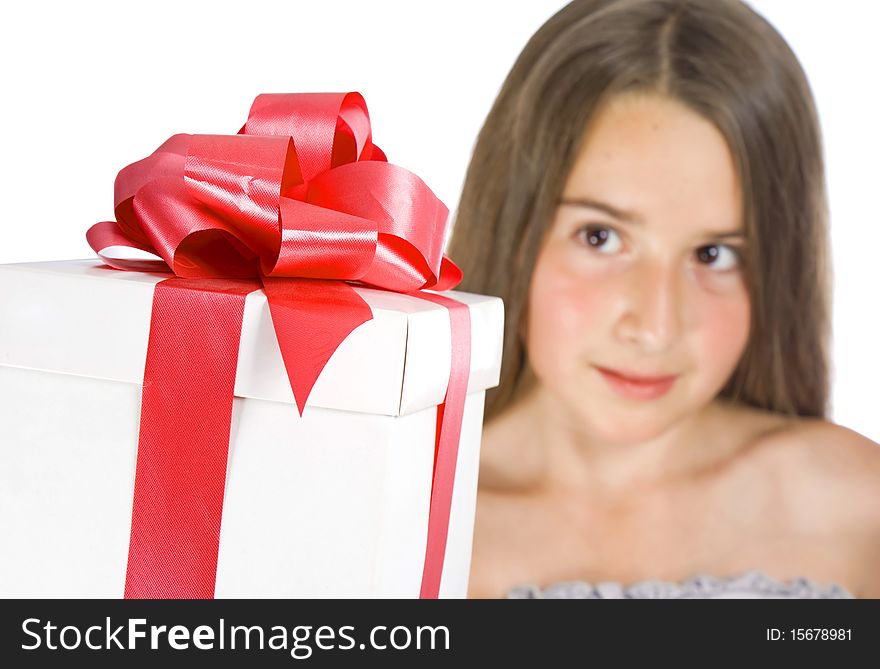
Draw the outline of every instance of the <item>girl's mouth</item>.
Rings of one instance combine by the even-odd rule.
[[[596,366],[596,368],[612,389],[620,395],[629,399],[646,400],[654,399],[663,395],[670,390],[679,375],[650,376],[638,375],[602,367]]]

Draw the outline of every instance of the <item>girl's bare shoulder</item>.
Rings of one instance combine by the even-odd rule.
[[[822,419],[799,418],[788,420],[778,428],[762,435],[760,447],[761,457],[787,475],[783,479],[791,486],[792,492],[800,491],[803,495],[800,501],[815,508],[820,500],[827,509],[880,519],[880,445],[856,431]]]
[[[856,597],[880,597],[880,572],[876,569],[880,556],[880,445],[855,431],[822,419],[797,419],[787,421],[784,426],[765,435],[756,456],[777,483],[785,500],[789,517],[807,531],[836,542],[850,552],[854,569],[864,575]]]

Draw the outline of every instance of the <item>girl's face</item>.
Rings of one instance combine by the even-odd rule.
[[[713,400],[733,371],[745,347],[750,327],[749,297],[740,256],[746,252],[740,186],[728,145],[714,125],[678,102],[660,95],[631,93],[612,98],[593,119],[564,188],[561,201],[538,258],[530,286],[526,341],[530,364],[540,383],[588,435],[610,442],[633,442],[658,436],[680,420],[696,414]]]

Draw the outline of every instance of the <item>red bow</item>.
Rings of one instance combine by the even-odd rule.
[[[344,322],[341,309],[333,314],[335,345],[309,358],[295,355],[301,340],[288,340],[276,329],[300,414],[313,385],[334,350],[353,329],[372,316],[359,296],[340,280],[351,280],[402,293],[421,289],[450,290],[460,283],[461,271],[442,253],[448,210],[418,176],[387,162],[384,153],[373,144],[366,103],[359,93],[340,94],[262,94],[255,99],[246,125],[235,135],[174,135],[150,156],[121,170],[115,184],[115,222],[97,223],[87,233],[88,242],[106,264],[121,269],[165,272],[188,278],[261,278],[273,314],[301,301],[291,295],[305,290],[301,283],[277,282],[278,277],[338,280],[321,288],[349,308]],[[113,246],[141,249],[161,257],[154,260],[123,260],[106,251]],[[305,334],[313,329],[314,316],[306,313],[295,326]],[[303,314],[301,307],[291,313]]]
[[[372,141],[368,112],[361,94],[261,94],[254,102],[247,122],[237,135],[174,135],[150,156],[123,169],[115,180],[115,222],[99,222],[87,231],[88,242],[106,264],[122,270],[173,272],[176,276],[156,285],[145,373],[126,597],[213,597],[234,382],[245,295],[261,287],[266,294],[275,331],[298,409],[302,415],[311,389],[333,352],[356,327],[372,318],[372,311],[347,281],[400,292],[453,289],[461,280],[461,272],[442,252],[448,209],[417,176],[387,162],[384,154]],[[421,294],[450,308],[453,331],[453,368],[446,401],[439,411],[438,443],[453,438],[456,451],[460,432],[460,408],[442,439],[452,398],[461,395],[462,406],[470,345],[466,306],[438,295]],[[435,509],[438,483],[435,477],[429,536],[442,530],[441,567],[449,509]],[[121,259],[112,247],[127,247],[153,254],[153,259]],[[422,590],[435,597],[440,576],[434,565],[436,584]],[[451,498],[451,479],[439,496]],[[444,456],[438,452],[435,474]]]

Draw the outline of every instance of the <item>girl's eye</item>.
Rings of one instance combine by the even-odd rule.
[[[718,244],[714,244],[697,248],[696,255],[698,262],[718,271],[725,271],[735,269],[740,263],[740,259],[738,251],[728,245]]]
[[[576,235],[581,242],[595,249],[601,253],[607,254],[611,254],[619,251],[622,246],[622,241],[619,234],[611,228],[595,225],[587,225],[578,229]]]

